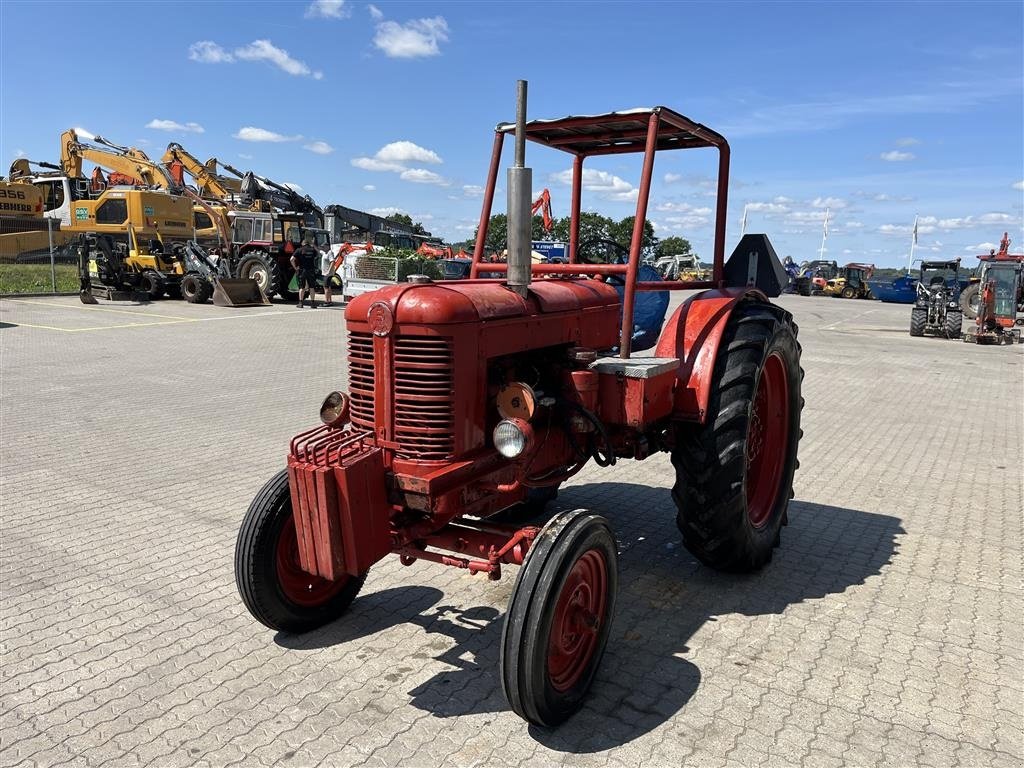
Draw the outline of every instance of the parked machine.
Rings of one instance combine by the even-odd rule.
[[[347,306],[349,393],[330,393],[320,408],[321,424],[294,437],[285,467],[259,491],[244,518],[236,545],[235,574],[242,601],[257,620],[276,630],[298,633],[334,621],[352,604],[373,564],[392,553],[407,567],[424,560],[499,578],[505,565],[520,565],[501,638],[500,679],[511,709],[530,722],[551,727],[568,718],[583,702],[609,638],[617,592],[616,542],[607,519],[583,509],[557,514],[541,527],[496,522],[495,513],[523,503],[539,506],[591,460],[603,466],[668,452],[675,468],[674,510],[686,547],[705,564],[730,571],[754,571],[769,562],[786,516],[797,458],[802,403],[800,349],[792,316],[769,300],[784,286],[786,277],[765,235],[746,235],[726,263],[724,249],[730,147],[720,134],[665,107],[527,123],[524,83],[520,83],[517,122],[497,126],[469,280],[436,282],[419,278],[359,296]],[[718,150],[718,192],[712,276],[707,281],[640,282],[641,246],[656,152],[709,147]],[[634,228],[625,263],[579,263],[580,181],[587,156],[641,152],[643,160]],[[526,139],[571,154],[574,174],[569,264],[530,263],[530,169],[525,166]],[[698,289],[667,322],[651,356],[633,354],[634,313],[651,291]],[[515,162],[508,172],[509,263],[483,261],[504,139],[514,132]],[[505,281],[477,279],[483,271],[505,274]]]
[[[996,344],[1022,342],[1021,329],[1014,326],[1021,324],[1017,317],[1020,307],[1021,295],[1024,290],[1022,275],[1022,262],[1010,259],[991,259],[982,262],[978,308],[974,326],[963,334],[964,341],[981,344]]]
[[[961,292],[960,301],[962,312],[966,318],[973,319],[977,318],[981,289],[980,275],[984,270],[985,263],[989,261],[1012,262],[1020,263],[1024,262],[1024,254],[1009,254],[1010,239],[1007,232],[1004,232],[998,252],[994,249],[988,254],[979,257],[978,276],[970,279]],[[1018,311],[1024,312],[1024,293],[1018,300]]]
[[[841,268],[837,276],[826,281],[822,291],[825,295],[849,299],[853,298],[866,299],[873,299],[868,281],[874,271],[874,264],[849,263]]]
[[[696,281],[705,280],[710,276],[710,271],[703,267],[697,255],[693,254],[678,254],[660,257],[655,261],[654,266],[662,276],[664,280],[673,280]]]
[[[801,264],[794,282],[796,292],[807,297],[816,293],[822,293],[828,281],[838,276],[839,270],[836,261],[814,260]]]
[[[916,285],[917,297],[912,311],[909,332],[911,336],[922,336],[928,333],[943,336],[950,339],[961,337],[963,315],[960,309],[960,259],[940,261],[922,261]]]

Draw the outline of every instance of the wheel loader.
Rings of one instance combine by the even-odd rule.
[[[826,281],[821,291],[825,295],[850,299],[854,298],[865,299],[873,298],[870,288],[867,281],[874,272],[874,264],[867,264],[851,263],[842,267],[837,276]]]
[[[423,275],[355,297],[346,308],[349,387],[323,398],[318,425],[299,432],[283,452],[283,465],[256,494],[242,521],[235,548],[235,577],[241,600],[254,618],[276,633],[306,632],[344,617],[377,561],[396,556],[413,581],[424,562],[497,578],[519,565],[497,651],[497,676],[511,710],[534,725],[554,728],[582,706],[607,644],[620,642],[612,632],[617,595],[617,545],[610,522],[597,510],[562,511],[535,525],[504,521],[496,515],[526,502],[538,508],[590,462],[629,474],[635,461],[669,454],[675,489],[663,494],[664,513],[675,516],[684,544],[704,565],[743,573],[766,567],[780,538],[793,488],[802,410],[800,348],[792,315],[772,302],[788,279],[766,235],[746,234],[725,260],[730,145],[721,134],[665,106],[527,122],[525,82],[519,82],[516,121],[496,126],[469,280],[435,282]],[[718,178],[712,270],[705,281],[667,281],[643,277],[642,246],[656,154],[703,150],[716,155]],[[634,227],[621,261],[584,262],[580,238],[581,190],[587,158],[631,153],[642,156]],[[548,153],[567,152],[573,176],[568,263],[531,263],[531,169],[525,165],[527,139]],[[487,236],[506,137],[513,136],[514,160],[501,184],[508,193],[508,261],[486,262]],[[697,289],[665,323],[667,291]],[[480,279],[486,271],[505,279]]]

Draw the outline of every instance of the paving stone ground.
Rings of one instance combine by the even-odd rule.
[[[288,438],[314,421],[322,394],[345,383],[343,313],[290,307],[234,311],[176,303],[85,308],[72,299],[0,300],[2,470],[0,484],[0,764],[118,766],[332,765],[493,766],[760,766],[1020,766],[1024,757],[1024,638],[1022,484],[1024,346],[991,348],[907,335],[908,307],[823,298],[783,297],[800,324],[806,372],[804,430],[790,520],[773,563],[754,576],[728,576],[701,567],[681,546],[670,498],[671,466],[666,456],[581,472],[561,493],[555,508],[589,507],[610,518],[621,546],[619,608],[605,659],[585,709],[556,732],[529,727],[507,710],[496,673],[498,641],[512,578],[497,583],[427,563],[405,568],[392,558],[376,566],[348,616],[328,627],[299,637],[268,632],[248,616],[235,593],[232,556],[238,524],[257,488],[282,465]]]

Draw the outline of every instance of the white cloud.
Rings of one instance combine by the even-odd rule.
[[[880,226],[877,230],[880,234],[887,235],[891,235],[908,236],[912,234],[913,228],[913,224],[901,225],[885,224]],[[919,235],[926,234],[932,234],[935,230],[935,226],[928,224],[923,226],[920,222],[924,219],[919,219],[918,224],[918,231]]]
[[[263,39],[255,41],[248,45],[235,50],[234,55],[239,59],[250,61],[267,61],[288,74],[295,76],[311,76],[315,79],[321,79],[323,75],[318,71],[312,71],[304,62],[294,59],[284,50],[273,45],[271,41]]]
[[[383,19],[384,15],[382,11],[374,4],[368,4],[368,11],[372,19],[378,21]]]
[[[1012,185],[1012,188],[1016,190],[1024,191],[1024,180],[1017,182]]]
[[[380,161],[375,158],[365,157],[352,158],[350,162],[353,166],[366,170],[378,172],[401,172],[406,168],[399,164]]]
[[[350,163],[355,167],[370,171],[398,173],[401,179],[409,182],[433,184],[448,187],[452,182],[437,173],[423,168],[410,168],[408,164],[412,162],[439,164],[443,162],[439,155],[433,151],[406,140],[402,140],[387,144],[375,153],[373,157],[358,157],[351,159]]]
[[[485,191],[483,187],[478,185],[462,185],[463,192],[466,197],[482,197]]]
[[[242,159],[249,160],[253,159],[253,156],[248,154],[242,153],[238,153],[238,157]]]
[[[247,126],[240,128],[238,132],[232,135],[234,138],[251,142],[262,142],[279,143],[297,141],[302,139],[302,135],[290,136],[286,136],[263,128]]]
[[[976,216],[957,217],[938,220],[937,224],[940,229],[950,231],[948,230],[967,229],[981,226],[996,225],[1005,225],[1013,223],[1016,221],[1015,217],[999,212],[992,212]]]
[[[351,15],[351,9],[346,6],[345,0],[314,0],[307,8],[304,14],[305,18],[324,18],[339,19],[346,18]]]
[[[412,142],[403,140],[390,143],[381,148],[374,156],[378,160],[395,163],[418,162],[424,162],[434,164],[439,164],[443,162],[439,156],[433,151],[422,147]]]
[[[189,46],[189,59],[195,61],[203,63],[229,63],[234,61],[234,56],[219,45],[211,41],[199,41]]]
[[[367,184],[362,187],[363,191],[369,192],[373,192],[377,189],[375,185],[369,184]]]
[[[670,184],[678,182],[683,178],[683,174],[671,173],[666,173],[664,176],[664,181],[666,184]]]
[[[323,155],[327,155],[332,153],[336,150],[326,142],[322,141],[314,141],[304,145],[303,148],[316,154]]]
[[[604,171],[584,168],[582,176],[582,188],[595,193],[605,200],[623,201],[637,200],[638,190],[629,183],[619,177]],[[550,180],[569,185],[572,181],[572,169],[550,174]]]
[[[773,200],[774,203],[781,204],[785,205],[794,202],[794,200],[785,196],[776,196]]]
[[[381,217],[385,217],[396,214],[402,213],[406,213],[406,211],[400,208],[392,206],[385,207],[379,207],[370,209],[370,213]]]
[[[450,182],[435,172],[426,169],[416,168],[402,170],[399,176],[403,180],[418,183],[422,183],[435,184],[441,186],[449,186]]]
[[[841,209],[847,207],[848,203],[844,199],[833,197],[818,197],[810,202],[812,207],[819,208],[828,208]]]
[[[746,205],[747,210],[751,212],[778,213],[785,213],[790,210],[788,205],[782,203],[766,202],[754,202]]]
[[[26,152],[22,149],[17,149],[16,152],[16,157],[19,158],[26,157]]]
[[[920,140],[913,137],[906,137],[895,140],[896,145],[901,147],[905,147],[917,145],[921,143]]]
[[[977,253],[987,253],[997,248],[997,244],[990,242],[983,242],[975,245],[971,245],[964,248],[965,251]]]
[[[710,214],[712,209],[708,207],[695,207],[685,203],[677,203],[667,202],[656,205],[656,210],[660,212],[672,212],[693,214],[700,215],[705,215]]]
[[[202,125],[194,122],[189,122],[182,124],[172,120],[160,119],[152,119],[145,127],[152,129],[173,132],[184,132],[200,134],[204,133],[204,129]]]
[[[880,158],[885,161],[892,162],[899,162],[912,160],[916,157],[913,153],[894,150],[893,151],[885,152],[880,155]]]
[[[413,19],[403,25],[393,21],[382,21],[378,24],[373,44],[387,56],[393,58],[414,58],[440,55],[439,43],[447,42],[449,29],[446,20],[440,16],[431,18]]]

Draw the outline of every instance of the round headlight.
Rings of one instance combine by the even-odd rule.
[[[349,420],[349,399],[347,395],[337,391],[333,391],[324,400],[320,409],[320,418],[323,423],[329,426],[339,426],[345,423]]]
[[[499,422],[495,428],[492,436],[495,447],[504,457],[512,459],[518,457],[523,454],[529,444],[532,431],[528,423],[518,419],[507,419]]]

